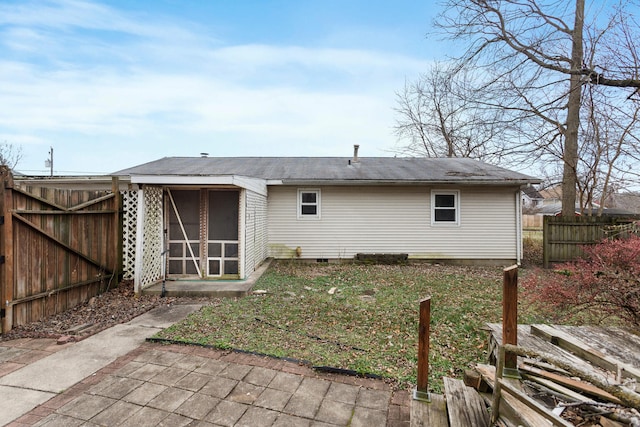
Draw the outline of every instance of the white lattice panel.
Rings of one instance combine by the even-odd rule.
[[[135,272],[135,256],[137,225],[137,218],[138,200],[136,191],[122,191],[123,216],[123,264],[123,278],[126,280],[133,280]]]
[[[143,242],[142,269],[140,278],[140,288],[142,289],[156,282],[162,278],[162,241],[163,219],[163,211],[162,200],[163,192],[161,187],[145,187],[143,191],[144,208],[143,227]]]
[[[260,263],[266,259],[268,255],[267,238],[267,197],[247,189],[246,193],[245,232],[245,242],[242,242],[246,245],[245,266],[245,272],[247,277],[251,274]]]

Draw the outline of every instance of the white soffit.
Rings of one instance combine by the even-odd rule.
[[[131,175],[131,184],[169,185],[232,185],[250,190],[265,196],[267,195],[267,181],[263,179],[234,175],[206,176],[207,175],[197,176],[171,175]]]

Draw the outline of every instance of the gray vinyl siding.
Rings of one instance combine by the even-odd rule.
[[[297,192],[300,187],[288,186],[271,186],[269,190],[268,219],[269,255],[278,258],[296,258],[295,250],[299,246],[301,250],[301,258],[312,259],[348,259],[359,253],[408,253],[412,259],[515,259],[517,255],[516,188],[492,187],[481,188],[475,187],[362,186],[358,187],[344,186],[309,187],[321,190],[320,219],[297,219]],[[459,190],[460,222],[458,226],[431,225],[431,190]]]
[[[247,278],[256,268],[260,263],[266,259],[268,255],[267,240],[267,201],[266,197],[253,191],[247,190],[246,195],[245,224],[245,245],[246,249],[245,266],[245,274]]]

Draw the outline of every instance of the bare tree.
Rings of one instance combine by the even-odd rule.
[[[10,169],[14,169],[22,158],[22,151],[21,147],[10,144],[5,141],[4,143],[0,143],[0,164],[9,167]]]
[[[609,199],[613,192],[625,189],[629,181],[639,176],[634,171],[640,170],[640,141],[638,137],[640,133],[640,103],[629,103],[606,95],[607,87],[591,85],[585,88],[582,105],[585,116],[581,122],[577,188],[580,208],[583,213],[601,215],[607,199]]]
[[[583,86],[591,85],[630,89],[622,92],[631,104],[640,86],[639,71],[638,26],[625,0],[608,10],[609,16],[605,18],[598,2],[588,5],[589,19],[585,20],[585,0],[550,0],[446,0],[444,12],[438,17],[436,25],[457,41],[468,41],[467,49],[458,61],[481,71],[485,77],[481,83],[484,94],[494,95],[483,100],[485,107],[502,109],[505,115],[501,122],[519,127],[515,143],[520,144],[527,139],[538,156],[556,157],[563,165],[563,215],[574,215],[578,179],[579,143]]]
[[[478,77],[473,75],[465,68],[452,63],[437,62],[416,81],[411,83],[406,83],[402,92],[397,93],[397,104],[396,111],[398,115],[395,128],[396,135],[403,141],[409,141],[398,150],[411,155],[434,157],[469,157],[498,163],[505,154],[504,140],[503,135],[509,128],[502,123],[502,111],[498,109],[487,109],[478,100],[485,98],[481,88],[474,87],[471,83],[477,82]]]

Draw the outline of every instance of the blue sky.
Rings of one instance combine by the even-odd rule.
[[[351,156],[354,144],[359,144],[361,156],[390,156],[397,142],[392,130],[395,119],[395,92],[427,69],[431,61],[444,58],[446,48],[435,38],[426,38],[437,9],[431,0],[274,1],[170,0],[1,0],[0,13],[0,141],[22,147],[23,155],[17,169],[29,174],[49,174],[44,162],[53,146],[55,175],[107,173],[166,156],[196,156],[203,151],[215,156]]]

